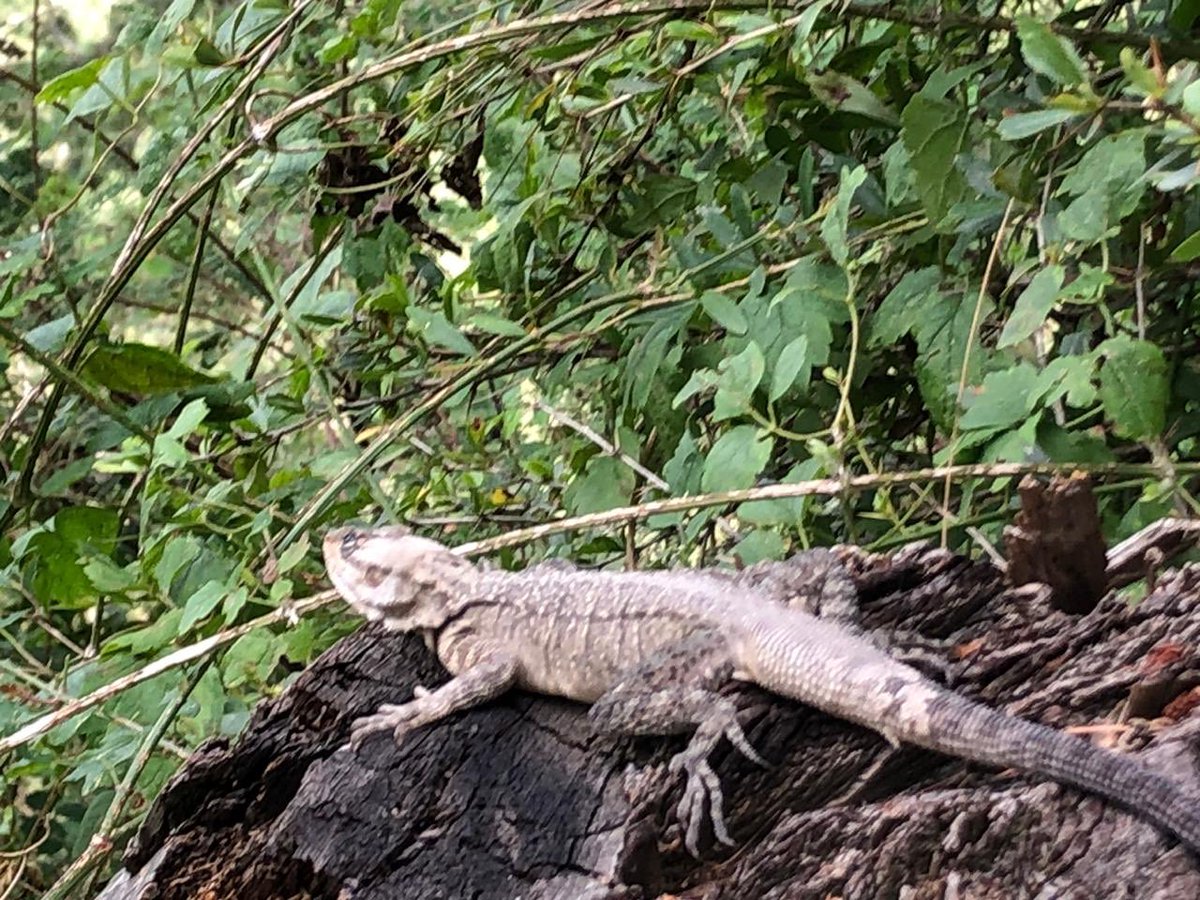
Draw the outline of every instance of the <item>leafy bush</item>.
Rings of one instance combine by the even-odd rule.
[[[0,264],[0,345],[5,401],[0,453],[7,490],[0,504],[0,726],[4,767],[0,828],[15,896],[66,896],[101,877],[165,778],[203,737],[236,734],[253,707],[355,623],[321,606],[320,529],[351,518],[402,521],[453,544],[478,539],[507,566],[549,553],[593,564],[776,558],[803,544],[849,541],[883,547],[926,536],[995,538],[1011,510],[1014,474],[1085,466],[1107,476],[1103,514],[1116,537],[1173,508],[1192,509],[1200,388],[1196,360],[1200,85],[1194,4],[1049,8],[1037,18],[995,6],[658,0],[602,5],[177,0],[114,6],[106,34],[86,37],[87,4],[31,4],[5,48],[0,220],[8,236]]]

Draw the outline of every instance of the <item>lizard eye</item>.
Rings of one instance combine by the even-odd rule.
[[[380,566],[374,565],[368,565],[363,573],[363,577],[366,583],[371,587],[378,587],[384,580],[388,573],[386,569]]]

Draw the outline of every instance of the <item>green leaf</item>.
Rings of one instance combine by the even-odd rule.
[[[1200,230],[1197,230],[1182,241],[1170,254],[1169,259],[1172,262],[1188,262],[1200,255]]]
[[[1076,118],[1079,114],[1071,110],[1055,109],[1048,109],[1024,113],[1020,113],[1005,117],[997,126],[997,132],[1002,139],[1011,141],[1023,139]]]
[[[156,652],[171,644],[178,635],[178,623],[182,616],[182,610],[171,609],[164,612],[155,620],[143,627],[131,629],[115,636],[104,642],[102,653],[107,656],[114,655],[123,650],[127,650],[132,654],[138,655]]]
[[[702,307],[711,319],[731,334],[740,336],[745,334],[749,325],[745,315],[736,303],[722,293],[714,291],[707,291],[701,296],[700,301]]]
[[[96,83],[102,70],[109,60],[109,56],[99,56],[83,65],[68,71],[46,82],[36,95],[35,101],[40,104],[52,104],[66,100],[75,90],[89,87]]]
[[[885,104],[867,87],[860,82],[846,75],[833,71],[827,71],[819,74],[809,74],[807,80],[814,94],[820,102],[832,110],[861,115],[887,126],[895,127],[900,124],[894,111]]]
[[[486,313],[472,313],[468,323],[475,328],[488,333],[500,336],[521,338],[526,337],[528,333],[524,327],[517,323],[502,316]]]
[[[1061,265],[1051,265],[1038,272],[1018,298],[1012,312],[996,344],[1001,348],[1016,344],[1030,336],[1044,324],[1047,316],[1057,300],[1065,278],[1065,271]]]
[[[733,427],[719,438],[706,456],[701,483],[702,489],[707,492],[726,491],[751,487],[769,460],[773,446],[773,439],[768,432],[748,425]]]
[[[430,311],[414,305],[408,308],[408,317],[415,331],[429,344],[444,347],[464,356],[476,356],[477,352],[474,346],[455,325],[450,322],[441,311]]]
[[[318,54],[320,62],[327,65],[334,64],[353,57],[357,53],[359,42],[355,36],[347,34],[335,34],[329,38],[321,48]]]
[[[765,371],[765,361],[762,351],[756,343],[750,342],[742,352],[733,357],[721,361],[717,381],[717,392],[714,404],[714,420],[721,421],[736,416],[746,411],[751,405],[753,393],[757,388]]]
[[[739,542],[733,552],[742,564],[751,565],[764,560],[781,560],[787,551],[786,541],[782,535],[777,532],[764,529],[758,529],[749,534]]]
[[[208,413],[207,402],[203,399],[197,399],[186,404],[168,430],[155,436],[152,452],[152,456],[156,464],[168,467],[179,467],[187,464],[190,459],[190,453],[182,442],[196,431],[203,422]]]
[[[208,38],[201,38],[193,52],[195,61],[203,66],[213,67],[225,65],[228,60],[225,54]]]
[[[695,307],[690,304],[684,304],[676,310],[676,315],[668,315],[655,322],[634,346],[628,355],[623,375],[626,402],[634,409],[643,409],[648,402],[657,380],[659,372],[671,354],[679,351],[668,351],[669,346]]]
[[[979,383],[985,354],[975,345],[968,356],[968,346],[972,344],[972,326],[977,298],[977,290],[968,289],[961,293],[941,293],[936,302],[925,305],[913,328],[918,347],[916,366],[917,381],[926,406],[934,421],[946,431],[951,430],[956,412],[955,400],[965,357],[968,363],[967,383]],[[981,315],[986,318],[992,305],[985,299]]]
[[[966,111],[958,104],[917,94],[907,105],[902,116],[902,138],[909,157],[918,195],[933,224],[939,227],[953,205],[963,199],[967,191],[966,179],[956,166],[954,161],[965,145],[968,129]]]
[[[1099,396],[1106,415],[1118,435],[1143,441],[1160,436],[1165,428],[1170,386],[1166,359],[1161,349],[1153,343],[1122,335],[1103,342],[1096,351],[1105,358],[1100,373]]]
[[[301,538],[291,545],[279,556],[276,574],[281,575],[291,570],[306,556],[310,549],[310,542],[307,532]]]
[[[790,529],[803,528],[805,520],[805,511],[813,505],[815,498],[801,496],[791,498],[751,501],[740,504],[737,509],[738,518],[750,524],[761,525],[783,525]],[[821,477],[826,472],[820,460],[815,455],[796,465],[784,476],[780,483],[785,484],[798,484]]]
[[[689,41],[695,41],[712,44],[721,42],[721,34],[713,27],[704,23],[678,19],[666,23],[663,27],[663,34],[670,38]]]
[[[1081,261],[1076,278],[1064,286],[1061,296],[1062,300],[1078,303],[1094,303],[1103,297],[1106,290],[1116,282],[1114,275],[1099,266],[1094,266]]]
[[[768,398],[772,403],[787,392],[796,382],[797,376],[809,366],[808,358],[809,344],[807,335],[802,335],[787,343],[776,361]]]
[[[638,214],[645,220],[637,224],[654,226],[674,223],[684,211],[694,206],[697,188],[697,183],[685,177],[667,174],[651,174],[643,179],[639,186],[639,203]]]
[[[928,267],[906,273],[884,299],[874,316],[867,321],[870,332],[869,346],[887,345],[894,343],[917,328],[931,309],[940,303],[941,295],[939,289],[943,273],[936,267]]]
[[[83,570],[95,589],[101,593],[108,594],[121,592],[132,586],[136,581],[136,576],[126,569],[119,567],[110,559],[106,557],[92,557],[83,566]]]
[[[81,373],[90,380],[107,388],[111,391],[136,395],[157,395],[213,383],[216,379],[187,365],[175,354],[157,347],[136,343],[102,344],[95,347],[81,368]]]
[[[69,313],[30,329],[25,335],[26,340],[36,349],[44,353],[51,354],[59,352],[65,345],[67,336],[71,333],[75,323],[75,317]]]
[[[202,548],[199,542],[193,537],[186,534],[170,538],[153,570],[153,575],[163,595],[169,595],[172,582],[183,567],[190,563],[199,555]]]
[[[249,592],[245,586],[240,585],[227,593],[222,604],[222,617],[225,624],[231,624],[235,619],[249,598]],[[275,584],[286,586],[291,583],[285,578]]]
[[[158,18],[154,29],[146,40],[144,47],[148,53],[156,55],[161,51],[164,40],[175,31],[184,20],[191,14],[195,4],[195,0],[174,0],[169,6]]]
[[[604,39],[605,35],[598,33],[594,35],[573,40],[567,40],[548,42],[541,46],[532,48],[527,52],[530,58],[552,61],[557,61],[577,55],[588,50]]]
[[[867,175],[865,167],[859,166],[852,170],[842,168],[838,191],[835,201],[827,212],[821,227],[821,235],[834,259],[840,267],[845,268],[849,259],[849,250],[847,235],[851,207],[855,192],[866,179]]]
[[[700,489],[703,461],[695,441],[691,434],[685,431],[679,441],[671,458],[663,468],[662,474],[675,495],[694,493]]]
[[[32,537],[26,545],[25,564],[25,583],[40,605],[49,609],[60,607],[77,609],[90,605],[96,591],[79,562],[80,551],[76,545],[54,532],[42,532]]]
[[[171,426],[165,434],[176,439],[183,439],[194,433],[204,421],[208,413],[207,401],[201,398],[189,402],[181,409]]]
[[[1062,192],[1077,196],[1103,189],[1107,197],[1115,204],[1117,217],[1124,217],[1134,210],[1145,189],[1146,159],[1146,133],[1144,129],[1134,129],[1102,138],[1089,148],[1063,179]]]
[[[1059,215],[1058,221],[1064,237],[1070,240],[1091,243],[1099,241],[1105,234],[1109,220],[1109,203],[1102,184],[1074,199]]]
[[[1133,87],[1139,92],[1147,96],[1160,96],[1163,92],[1164,86],[1159,84],[1159,79],[1152,70],[1143,63],[1137,51],[1130,47],[1123,47],[1119,54],[1121,66]]]
[[[653,92],[661,90],[664,86],[662,82],[631,76],[623,76],[610,79],[606,84],[606,88],[612,96],[633,95]]]
[[[705,392],[715,387],[718,381],[717,373],[709,369],[699,369],[692,372],[689,379],[672,400],[672,408],[676,409],[694,395]]]
[[[1071,43],[1053,32],[1049,25],[1027,15],[1020,15],[1016,17],[1017,32],[1020,40],[1022,54],[1027,64],[1035,71],[1065,87],[1088,82],[1088,72],[1081,58]]]
[[[1057,357],[1049,362],[1041,374],[1046,394],[1046,403],[1052,403],[1065,395],[1068,405],[1077,408],[1090,407],[1097,400],[1097,389],[1093,382],[1098,361],[1097,355],[1091,353],[1084,355],[1074,355]]]
[[[91,548],[107,552],[112,546],[118,532],[119,518],[115,509],[92,506],[73,506],[58,510],[53,519],[55,532],[80,549]]]
[[[1009,369],[989,373],[979,387],[967,392],[964,396],[964,404],[967,408],[959,423],[964,431],[1004,429],[1024,421],[1036,407],[1045,387],[1039,384],[1039,371],[1028,363],[1020,363]]]
[[[222,680],[225,687],[231,689],[244,685],[259,686],[266,684],[277,664],[282,651],[282,643],[279,637],[264,629],[258,629],[247,634],[235,641],[226,652],[222,661]]]
[[[180,395],[181,399],[189,403],[196,400],[202,400],[208,408],[207,422],[227,422],[249,417],[254,410],[246,401],[254,395],[256,385],[252,382],[241,382],[223,381],[210,385],[204,385],[182,391]]]
[[[563,495],[563,503],[574,514],[579,515],[603,511],[628,504],[635,486],[635,475],[628,465],[611,456],[595,456],[589,460],[584,473],[571,481]]]
[[[393,25],[396,20],[402,0],[366,0],[361,5],[361,9],[352,17],[350,24],[350,31],[357,36],[368,38],[376,38],[384,31]]]
[[[178,627],[178,633],[182,635],[189,631],[199,622],[211,614],[224,598],[227,592],[226,586],[218,581],[208,581],[188,598],[183,609],[183,615]]]
[[[764,312],[762,299],[743,301],[743,305],[751,319],[750,337],[762,346],[771,371],[784,346],[801,335],[808,338],[808,363],[812,366],[822,366],[828,362],[833,338],[833,324],[848,322],[849,314],[845,299],[848,285],[845,273],[835,266],[810,257],[795,265],[782,288],[769,299]]]
[[[1200,0],[1177,0],[1168,7],[1169,11],[1167,19],[1171,31],[1176,35],[1182,37],[1190,37],[1190,30],[1200,16]]]

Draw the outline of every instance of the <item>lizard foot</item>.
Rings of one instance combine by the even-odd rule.
[[[408,732],[441,717],[431,701],[432,693],[419,685],[414,690],[414,700],[403,704],[382,704],[374,714],[358,718],[353,722],[349,744],[352,749],[358,749],[367,736],[379,731],[392,730],[394,742],[399,744]]]
[[[730,846],[734,844],[728,832],[724,817],[724,799],[719,779],[708,761],[708,757],[722,736],[729,740],[738,750],[758,765],[766,767],[770,764],[756,752],[746,737],[731,706],[719,708],[697,728],[688,747],[670,760],[669,769],[672,774],[686,773],[684,793],[677,807],[677,818],[685,827],[685,846],[693,857],[699,857],[699,838],[704,819],[704,808],[707,801],[713,834],[718,842]]]
[[[728,832],[723,813],[723,794],[718,777],[707,760],[707,754],[698,755],[690,748],[673,757],[668,767],[672,774],[687,773],[683,795],[677,807],[677,817],[685,829],[685,845],[689,853],[696,858],[700,857],[699,844],[700,834],[705,816],[704,809],[707,800],[714,838],[719,842],[729,846],[734,844]]]

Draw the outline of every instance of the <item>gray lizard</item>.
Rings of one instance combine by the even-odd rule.
[[[1116,801],[1200,852],[1200,795],[1124,756],[1056,730],[999,713],[947,691],[857,634],[777,600],[779,593],[756,583],[754,572],[714,576],[684,571],[607,573],[544,565],[519,573],[479,569],[440,544],[393,526],[373,529],[341,528],[325,535],[324,552],[328,573],[337,590],[359,613],[394,630],[420,632],[454,678],[435,690],[417,689],[411,702],[383,707],[353,724],[351,745],[377,730],[391,730],[398,741],[408,732],[517,687],[591,703],[590,717],[605,731],[629,734],[694,733],[688,746],[671,760],[671,771],[687,775],[678,811],[688,850],[697,855],[706,804],[716,839],[731,844],[724,820],[721,786],[707,759],[723,736],[752,760],[762,762],[742,732],[734,703],[718,691],[731,680],[751,683],[874,730],[893,743],[905,742],[962,758],[1042,775]]]

